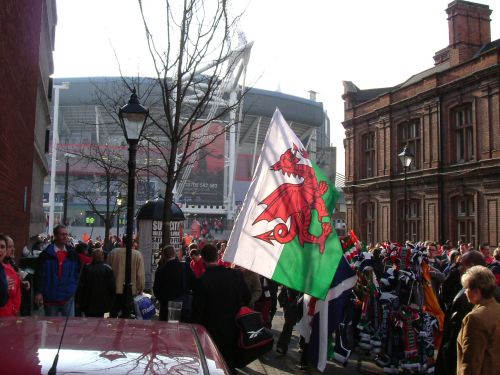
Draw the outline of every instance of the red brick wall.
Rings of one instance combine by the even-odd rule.
[[[2,93],[0,103],[0,231],[8,234],[16,241],[17,247],[22,247],[27,241],[29,234],[29,207],[32,176],[34,134],[37,87],[39,74],[39,50],[42,6],[42,0],[21,1],[17,0],[4,0],[0,12],[0,34],[2,38],[0,45],[0,81],[2,85]],[[27,191],[27,195],[25,200],[25,187]]]

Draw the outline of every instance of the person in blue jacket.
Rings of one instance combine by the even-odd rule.
[[[58,225],[53,229],[54,238],[54,242],[47,246],[39,256],[35,274],[35,304],[39,306],[44,305],[45,316],[57,316],[60,314],[64,316],[74,316],[74,295],[77,289],[80,269],[80,264],[79,257],[74,248],[68,244],[68,232],[66,227],[62,225]]]
[[[7,303],[8,299],[8,286],[5,274],[4,268],[0,266],[0,307],[2,307]]]

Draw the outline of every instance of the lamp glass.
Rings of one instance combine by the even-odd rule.
[[[406,167],[410,167],[411,164],[413,160],[413,157],[406,155],[400,155],[400,160],[403,166]]]
[[[122,112],[122,119],[125,131],[127,140],[138,140],[142,132],[142,129],[146,119],[148,113],[130,113]]]
[[[398,156],[400,159],[402,165],[406,168],[410,167],[411,163],[412,164],[414,157],[410,150],[408,150],[406,146],[405,146],[402,152],[398,154]]]

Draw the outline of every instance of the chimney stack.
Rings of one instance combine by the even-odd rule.
[[[317,97],[317,92],[316,92],[312,90],[308,91],[309,93],[309,99],[312,101],[316,101]]]
[[[449,47],[436,53],[435,58],[436,65],[449,59],[452,66],[459,64],[473,57],[476,52],[485,44],[491,42],[490,16],[492,12],[488,5],[475,3],[461,0],[455,0],[449,4],[446,10],[448,17],[449,39]]]

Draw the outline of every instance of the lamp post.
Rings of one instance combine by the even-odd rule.
[[[59,135],[58,130],[59,104],[59,89],[69,89],[69,82],[64,82],[60,85],[54,85],[54,104],[53,119],[51,161],[50,185],[49,200],[49,224],[48,231],[49,235],[52,234],[54,225],[55,197],[55,180],[56,174],[57,148]]]
[[[117,207],[117,239],[119,242],[119,233],[120,217],[120,213],[121,207],[123,203],[123,198],[121,194],[121,192],[119,192],[116,198]]]
[[[120,108],[118,114],[129,148],[128,175],[127,219],[126,230],[126,247],[124,295],[125,305],[122,314],[122,318],[130,318],[132,310],[132,297],[131,270],[133,234],[133,221],[135,209],[135,196],[136,180],[135,176],[137,147],[144,125],[149,114],[149,110],[140,104],[134,88],[127,104]]]
[[[404,170],[404,210],[403,231],[404,241],[408,241],[407,228],[407,207],[408,203],[407,188],[407,170],[411,165],[414,159],[414,154],[408,149],[408,145],[405,145],[401,153],[398,154]]]
[[[68,197],[68,193],[69,173],[69,160],[70,158],[75,156],[75,155],[67,153],[64,154],[64,155],[66,159],[65,176],[64,198],[63,217],[63,222],[62,220],[63,225],[68,225],[67,222],[67,215]]]

